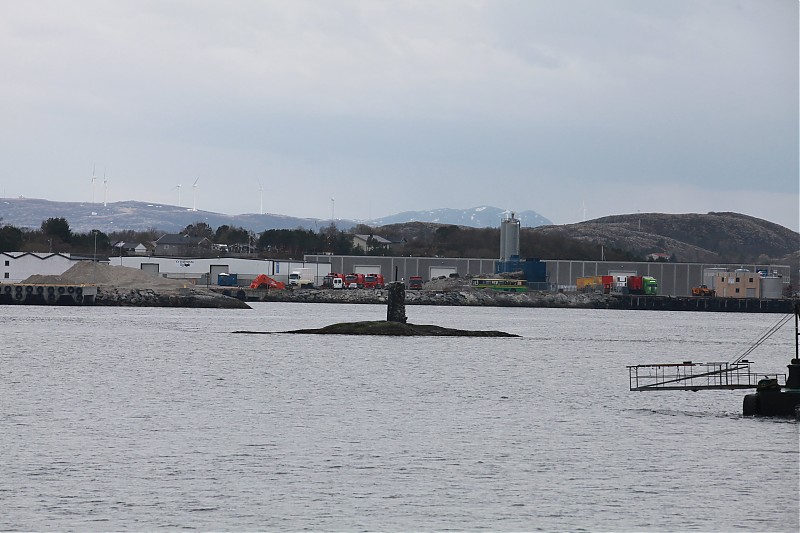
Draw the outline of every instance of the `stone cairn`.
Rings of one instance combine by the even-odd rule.
[[[402,282],[392,282],[387,285],[388,293],[387,321],[392,322],[406,323],[407,319],[405,312],[405,284]]]

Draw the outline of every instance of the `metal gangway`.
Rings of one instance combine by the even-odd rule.
[[[786,384],[786,374],[766,374],[753,372],[751,368],[752,362],[745,358],[790,320],[794,315],[797,329],[798,314],[788,314],[782,317],[731,362],[710,362],[704,363],[689,361],[678,363],[628,365],[630,390],[637,391],[689,390],[690,391],[724,389],[755,389],[762,379],[776,380],[780,384]]]

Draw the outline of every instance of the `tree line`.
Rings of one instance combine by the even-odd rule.
[[[257,254],[260,258],[297,259],[307,254],[364,255],[395,255],[429,257],[456,257],[495,258],[499,256],[500,232],[498,228],[475,228],[451,225],[438,226],[409,238],[403,231],[408,228],[402,224],[377,228],[359,224],[346,233],[332,225],[314,231],[307,229],[271,229],[256,233],[240,227],[223,225],[215,229],[204,222],[196,222],[185,227],[180,233],[193,237],[209,239],[213,243]],[[11,251],[111,255],[117,255],[121,251],[113,249],[115,242],[140,242],[148,246],[166,233],[155,228],[150,228],[144,231],[123,230],[107,233],[97,230],[80,233],[72,231],[67,220],[62,217],[44,219],[39,229],[21,229],[8,224],[0,226],[0,251]],[[600,260],[600,245],[572,238],[563,233],[543,235],[529,228],[523,228],[520,233],[520,255],[524,258],[590,260]],[[631,261],[642,260],[635,254],[628,251],[606,247],[603,252],[607,260]],[[353,234],[367,235],[367,250],[353,245]],[[375,238],[379,235],[393,242],[393,246],[380,245]]]

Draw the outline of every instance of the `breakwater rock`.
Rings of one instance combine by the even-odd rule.
[[[226,309],[252,309],[244,302],[235,298],[221,295],[205,289],[182,289],[175,290],[108,287],[99,286],[94,305],[103,306],[161,307],[205,308]]]
[[[556,293],[536,291],[522,293],[502,292],[460,286],[449,290],[406,290],[405,295],[405,305],[470,306],[599,309],[674,311],[770,313],[790,313],[795,305],[794,299],[710,298],[584,293]],[[270,302],[341,303],[356,304],[386,304],[388,300],[387,290],[367,290],[304,289],[292,291],[267,291],[263,294],[258,295],[257,299]]]
[[[392,336],[437,336],[460,337],[519,337],[518,335],[492,330],[463,330],[451,328],[446,328],[434,325],[422,325],[391,321],[363,321],[355,322],[334,324],[320,328],[295,330],[283,332],[293,334],[349,335]],[[247,334],[258,334],[264,332],[236,331],[232,333]]]

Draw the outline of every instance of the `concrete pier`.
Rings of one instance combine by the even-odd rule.
[[[0,284],[0,304],[45,305],[94,305],[97,294],[97,286],[86,284]]]

